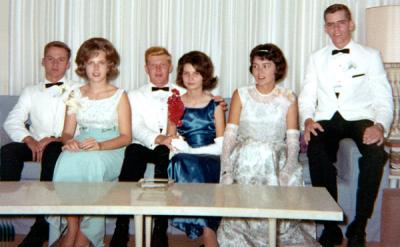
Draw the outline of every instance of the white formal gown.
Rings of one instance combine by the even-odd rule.
[[[229,157],[233,165],[233,182],[240,184],[266,185],[279,186],[279,172],[286,162],[286,146],[285,139],[287,127],[286,126],[286,116],[289,108],[295,99],[294,95],[290,90],[278,87],[275,87],[272,92],[266,95],[260,94],[254,85],[238,89],[242,107],[238,132],[237,143]],[[218,239],[220,246],[268,246],[268,219],[255,219],[223,218],[217,233]],[[298,221],[279,220],[277,228],[278,229],[277,238],[278,246],[292,245],[307,246],[320,246],[314,238],[315,234],[315,224],[311,222],[306,223]],[[293,186],[303,186],[302,168],[299,164],[298,169],[294,170],[289,184]],[[253,195],[256,197],[260,195]]]

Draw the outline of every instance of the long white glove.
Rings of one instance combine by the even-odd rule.
[[[280,185],[286,186],[297,185],[301,185],[295,181],[300,181],[299,176],[301,176],[301,167],[298,161],[298,157],[300,148],[299,141],[300,132],[296,129],[288,129],[286,132],[287,159],[285,165],[279,172],[279,177]]]
[[[231,160],[229,156],[232,152],[233,148],[235,147],[237,143],[238,125],[234,124],[227,124],[224,134],[224,139],[221,157],[221,166],[220,183],[225,184],[232,184],[233,182],[233,165]]]
[[[182,153],[201,154],[205,154],[220,155],[221,153],[223,141],[223,137],[222,136],[214,139],[215,143],[208,145],[196,148],[194,148],[190,147],[186,141],[181,138],[176,138],[172,140],[171,145],[172,145],[174,149],[174,153]]]

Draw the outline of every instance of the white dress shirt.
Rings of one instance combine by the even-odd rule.
[[[171,83],[165,85],[169,87],[169,91],[158,90],[156,91],[152,91],[153,84],[149,82],[149,83],[135,90],[129,92],[128,95],[130,101],[132,112],[132,124],[133,142],[138,143],[152,149],[156,146],[154,142],[157,136],[161,134],[166,134],[168,111],[168,107],[167,103],[168,97],[172,95],[171,91],[174,87],[182,93],[186,90]]]
[[[38,141],[46,137],[52,136],[57,137],[61,136],[64,124],[65,110],[65,105],[64,100],[68,95],[70,90],[81,85],[80,83],[74,82],[62,77],[61,81],[65,83],[61,86],[53,86],[46,89],[45,84],[50,82],[46,80],[35,85],[29,86],[24,89],[19,98],[17,103],[8,115],[3,126],[10,138],[15,142],[22,142],[25,137],[30,136]],[[29,119],[29,129],[27,129],[25,125]]]
[[[309,118],[315,121],[332,119],[331,118],[337,110],[345,120],[352,121],[366,119],[370,120],[376,123],[381,123],[384,127],[386,135],[390,129],[393,116],[393,111],[392,90],[387,78],[379,52],[376,50],[356,43],[352,41],[345,47],[350,50],[349,54],[339,53],[332,56],[332,50],[337,49],[333,44],[328,45],[312,54],[307,67],[306,74],[299,97],[299,108],[301,125],[304,129],[304,121]],[[335,95],[339,92],[339,98]]]

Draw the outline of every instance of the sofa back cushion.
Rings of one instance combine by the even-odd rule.
[[[9,113],[17,102],[19,96],[0,95],[0,146],[2,146],[10,142],[11,141],[7,134],[6,133],[3,128],[3,124]]]

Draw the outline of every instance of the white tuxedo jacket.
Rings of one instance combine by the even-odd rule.
[[[169,91],[164,91],[160,90],[152,92],[151,88],[155,85],[149,83],[137,89],[129,92],[128,95],[130,101],[132,112],[132,124],[133,142],[138,143],[152,149],[156,146],[154,142],[156,138],[160,133],[165,134],[167,130],[168,107],[167,103],[168,97],[172,95],[171,90],[174,88],[178,89],[182,94],[186,90],[171,83],[165,86],[169,86]]]
[[[53,136],[57,137],[61,136],[64,124],[65,110],[65,106],[64,99],[67,95],[69,90],[79,87],[80,83],[74,82],[64,78],[60,80],[64,82],[64,86],[53,86],[45,89],[45,84],[51,82],[47,81],[41,82],[38,84],[26,87],[21,94],[17,103],[8,115],[3,125],[5,130],[13,142],[21,142],[25,137],[30,136],[38,141],[45,137]],[[25,125],[28,120],[31,122],[28,130]]]
[[[306,119],[310,118],[315,121],[324,120],[329,120],[337,110],[342,115],[344,119],[351,121],[364,119],[368,119],[376,123],[380,123],[385,127],[385,135],[390,128],[393,117],[393,104],[391,87],[389,83],[378,51],[372,48],[366,47],[352,41],[345,47],[350,49],[350,54],[345,54],[341,53],[334,55],[331,54],[333,49],[337,49],[331,44],[319,50],[311,55],[307,68],[306,74],[299,97],[299,108],[301,125],[303,126]],[[338,98],[335,92],[341,92]]]

